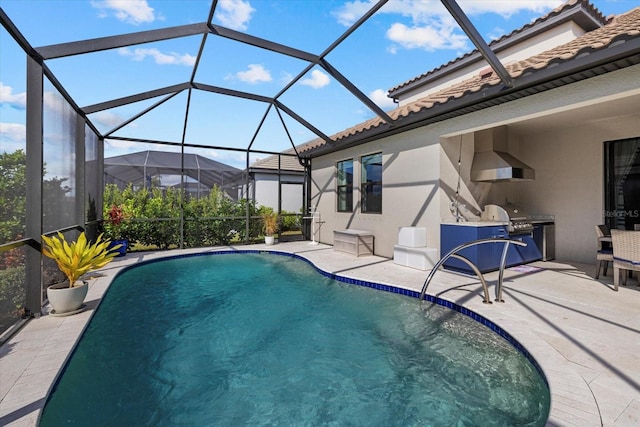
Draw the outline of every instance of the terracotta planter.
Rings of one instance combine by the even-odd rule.
[[[74,314],[83,310],[83,303],[88,291],[88,282],[81,282],[81,284],[69,288],[69,281],[52,285],[47,288],[47,297],[53,309],[50,314],[55,315],[67,315]]]

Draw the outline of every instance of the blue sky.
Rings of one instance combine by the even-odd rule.
[[[434,0],[391,0],[372,18],[327,56],[327,61],[382,108],[389,111],[395,105],[385,96],[388,89],[441,65],[473,49],[472,44],[439,2]],[[207,21],[211,0],[58,0],[0,0],[0,6],[30,43],[35,47]],[[80,107],[188,81],[203,37],[196,36],[47,61],[47,65]],[[371,1],[315,0],[220,0],[213,20],[216,24],[315,54],[322,52],[372,5]],[[308,63],[218,37],[209,36],[196,77],[196,82],[272,97],[305,68]],[[247,148],[266,110],[266,104],[193,91],[185,141],[199,145]],[[315,67],[279,99],[328,136],[373,117],[373,113],[319,67]],[[0,31],[0,152],[24,147],[25,113],[25,58],[3,27]],[[563,3],[556,0],[460,0],[459,4],[487,42],[521,27]],[[187,96],[185,92],[114,134],[119,136],[181,142]],[[252,145],[254,149],[276,151],[290,148],[290,142],[273,108]],[[93,114],[89,117],[103,133],[155,103],[155,99]],[[640,5],[638,0],[592,0],[593,4],[605,15],[622,13]],[[240,168],[244,168],[245,154],[215,150],[197,150],[204,155]],[[104,155],[109,156],[158,147],[107,140]],[[301,144],[316,136],[285,114],[284,119],[294,144]]]

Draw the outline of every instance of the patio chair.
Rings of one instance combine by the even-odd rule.
[[[640,271],[640,231],[611,230],[612,234],[613,256],[614,278],[614,287],[617,292],[619,281],[621,272],[630,271]],[[627,285],[626,284],[628,274],[624,274],[624,280],[623,285]]]
[[[595,230],[597,238],[597,252],[596,256],[597,264],[595,279],[599,279],[601,269],[606,277],[609,262],[613,262],[613,251],[611,247],[611,235],[608,226],[603,224],[595,226]]]

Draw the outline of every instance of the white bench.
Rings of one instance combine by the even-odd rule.
[[[346,230],[338,230],[334,231],[334,250],[345,252],[356,256],[357,257],[369,255],[373,255],[374,249],[374,236],[372,232],[361,230],[348,229]]]

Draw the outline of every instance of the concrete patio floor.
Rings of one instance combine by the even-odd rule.
[[[487,318],[508,332],[526,348],[542,367],[551,388],[551,412],[547,426],[640,426],[640,287],[636,278],[617,292],[613,291],[611,268],[608,276],[594,280],[595,265],[586,265],[555,261],[534,263],[524,271],[509,269],[505,272],[503,303],[483,304],[482,289],[479,279],[440,271],[436,273],[427,293],[464,306]],[[130,254],[113,262],[91,281],[85,312],[69,317],[55,317],[46,315],[28,322],[25,327],[0,348],[0,425],[17,426],[34,426],[46,399],[47,393],[107,287],[119,269],[141,261],[186,253],[228,249],[271,250],[294,253],[307,258],[322,270],[352,278],[420,291],[428,273],[394,264],[392,260],[375,256],[357,258],[334,250],[331,246],[306,242],[290,242],[267,247],[262,245]],[[498,273],[486,274],[492,299]]]

